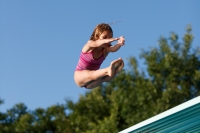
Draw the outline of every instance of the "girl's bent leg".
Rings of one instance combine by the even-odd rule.
[[[90,71],[88,72],[90,76],[89,77],[89,81],[94,80],[98,80],[102,78],[102,77],[109,76],[111,77],[115,75],[116,68],[119,67],[120,67],[122,59],[119,59],[112,61],[109,67],[102,69],[101,69],[94,71]]]
[[[90,82],[94,80],[96,82],[92,84],[101,84],[103,82],[102,79],[103,77],[108,76],[112,77],[113,76],[116,74],[116,69],[118,69],[118,66],[119,68],[122,60],[121,58],[116,60],[115,60],[111,62],[110,66],[106,68],[93,71],[90,70],[76,71],[74,77],[76,84],[81,87],[81,86],[85,86],[86,85]],[[96,81],[97,79],[97,83]]]
[[[121,65],[116,68],[113,76],[105,76],[97,80],[92,81],[92,82],[85,86],[85,88],[90,89],[92,89],[99,86],[104,82],[110,82],[117,74],[118,73],[121,71],[124,66],[124,64],[123,59],[120,63],[120,64]]]

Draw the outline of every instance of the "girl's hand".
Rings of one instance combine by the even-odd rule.
[[[118,45],[119,43],[122,47],[123,46],[125,42],[125,38],[122,36],[120,36],[118,40]]]

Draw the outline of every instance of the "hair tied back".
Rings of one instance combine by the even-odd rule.
[[[116,20],[112,22],[106,24],[112,25],[123,21],[125,21],[123,19],[119,20]]]

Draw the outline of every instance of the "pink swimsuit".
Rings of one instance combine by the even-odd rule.
[[[78,66],[77,64],[75,71],[80,70],[78,71],[83,70],[98,70],[100,67],[105,58],[103,53],[102,51],[102,55],[97,59],[94,59],[93,57],[93,53],[91,52],[86,53],[82,52],[81,53],[80,58],[78,62]]]

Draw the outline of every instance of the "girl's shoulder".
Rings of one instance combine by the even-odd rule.
[[[95,49],[91,47],[88,45],[88,42],[83,46],[82,51],[82,52],[86,53],[87,52],[91,52]]]

